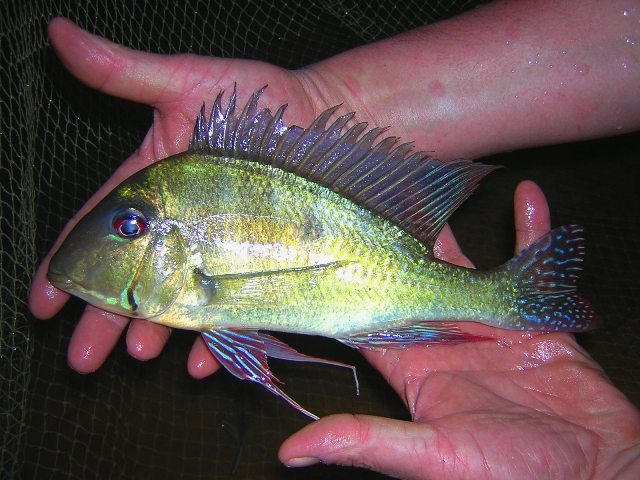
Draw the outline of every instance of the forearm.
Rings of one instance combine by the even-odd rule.
[[[497,152],[531,146],[597,137],[636,130],[640,124],[640,1],[601,2],[597,1],[537,1],[496,2],[450,20],[428,26],[330,58],[298,72],[305,86],[324,104],[346,103],[345,108],[359,112],[358,118],[379,126],[392,125],[391,133],[416,142],[417,147],[430,150],[440,157],[477,157]]]

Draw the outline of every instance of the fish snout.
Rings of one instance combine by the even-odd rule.
[[[73,286],[73,283],[69,276],[61,267],[61,266],[52,260],[49,266],[47,273],[47,278],[51,284],[58,288],[65,290]]]

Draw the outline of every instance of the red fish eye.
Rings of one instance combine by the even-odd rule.
[[[113,221],[113,228],[116,234],[124,238],[134,238],[140,236],[146,230],[147,226],[146,218],[138,211],[133,209],[129,209],[116,215]]]

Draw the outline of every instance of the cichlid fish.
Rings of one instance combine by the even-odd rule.
[[[339,116],[327,126],[338,106],[323,112],[307,129],[282,124],[284,105],[273,114],[268,108],[257,109],[262,89],[254,93],[241,112],[237,112],[235,88],[225,108],[219,93],[207,120],[203,106],[187,151],[152,164],[121,183],[76,225],[50,263],[48,278],[57,287],[109,311],[174,327],[199,331],[213,356],[236,377],[259,383],[310,417],[316,418],[278,388],[266,357],[345,365],[301,354],[264,330],[326,336],[358,348],[404,347],[416,343],[452,343],[471,339],[451,323],[463,319],[505,329],[551,331],[584,331],[594,327],[597,319],[590,304],[575,292],[584,250],[580,226],[560,226],[502,266],[489,271],[467,269],[437,260],[432,251],[437,236],[455,209],[467,199],[483,177],[497,167],[464,160],[442,162],[422,152],[410,153],[410,144],[398,145],[395,136],[378,140],[385,129],[369,128],[363,123],[344,129],[354,113]]]

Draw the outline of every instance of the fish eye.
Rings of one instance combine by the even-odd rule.
[[[131,239],[140,236],[147,229],[147,221],[144,215],[136,209],[131,208],[118,212],[114,217],[112,224],[114,230],[117,235],[123,238],[127,238]]]

